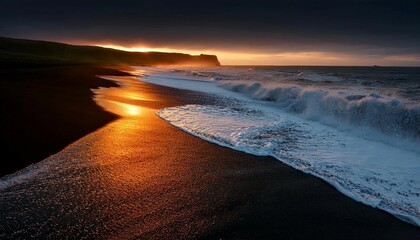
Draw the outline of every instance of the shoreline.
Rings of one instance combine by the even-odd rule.
[[[31,164],[39,161],[59,151],[72,142],[116,119],[116,115],[107,112],[96,105],[92,98],[93,94],[91,89],[102,87],[117,87],[115,83],[96,77],[96,75],[103,74],[129,75],[110,68],[94,66],[55,66],[53,67],[0,69],[0,83],[4,90],[0,97],[0,105],[2,112],[0,127],[0,139],[2,143],[0,149],[4,156],[0,166],[0,177],[13,173]]]
[[[8,233],[11,238],[24,234],[39,236],[69,236],[95,238],[105,238],[226,239],[306,239],[310,238],[331,239],[415,239],[420,236],[419,229],[394,217],[390,214],[355,201],[343,195],[325,181],[290,167],[271,157],[255,156],[204,141],[170,125],[154,113],[160,108],[192,103],[210,103],[213,99],[200,93],[149,84],[131,79],[132,92],[123,88],[101,89],[105,96],[94,96],[106,101],[122,103],[118,106],[134,105],[138,111],[131,112],[132,108],[125,109],[115,108],[114,116],[123,110],[127,114],[70,144],[62,151],[48,158],[50,163],[69,155],[71,161],[78,161],[78,152],[87,159],[80,160],[84,165],[79,168],[77,164],[70,164],[77,169],[66,169],[46,173],[46,177],[19,184],[2,192],[0,202],[3,207],[0,233]],[[26,209],[21,207],[16,200],[15,189],[22,190],[18,199],[32,208]],[[78,221],[81,216],[86,225],[67,225]],[[88,152],[83,148],[96,149],[95,143],[101,150]],[[61,212],[56,212],[54,207],[58,202]],[[125,139],[115,146],[115,139]],[[62,174],[76,174],[75,178],[65,176]],[[121,148],[134,153],[128,155]],[[117,135],[106,139],[110,133]],[[69,204],[75,198],[77,204]],[[46,193],[45,186],[51,191]],[[26,227],[29,221],[31,228]],[[106,150],[101,156],[102,149]]]
[[[298,174],[306,176],[310,179],[314,179],[316,183],[313,187],[326,187],[326,197],[330,196],[331,191],[339,195],[339,201],[343,201],[343,200],[352,202],[367,211],[366,208],[377,213],[372,213],[373,215],[377,214],[385,216],[385,218],[391,217],[390,224],[395,221],[397,225],[401,224],[402,226],[406,225],[410,230],[410,228],[414,229],[414,234],[418,230],[416,225],[403,219],[401,219],[390,213],[363,203],[347,196],[325,180],[312,175],[308,173],[305,173],[290,166],[270,156],[258,156],[238,151],[228,147],[219,145],[215,143],[206,141],[175,126],[167,122],[157,115],[155,117],[167,124],[176,131],[180,131],[188,136],[216,147],[217,151],[232,151],[238,154],[248,156],[249,158],[264,159],[264,161],[274,161],[277,168],[280,164],[280,166]],[[158,107],[153,106],[153,109],[160,109],[160,108],[177,106],[187,104],[208,104],[215,100],[211,96],[202,93],[186,90],[184,90],[147,83],[142,82],[142,85],[149,86],[146,88],[159,89],[159,97],[162,97],[173,100],[174,94],[181,101],[167,102],[163,105]],[[327,206],[331,206],[332,202],[330,202]],[[386,239],[385,234],[381,238]],[[353,216],[353,213],[346,213]],[[364,237],[358,236],[359,239]],[[420,231],[416,233],[420,235]],[[346,214],[343,214],[346,219]],[[352,223],[345,223],[350,225]],[[310,183],[312,180],[308,180]],[[335,201],[334,204],[338,204]]]

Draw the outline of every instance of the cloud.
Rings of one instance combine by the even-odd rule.
[[[181,3],[174,1],[92,1],[12,0],[0,1],[0,35],[16,37],[53,40],[57,41],[114,44],[129,46],[167,47],[200,50],[223,50],[223,51],[271,54],[293,52],[332,52],[337,54],[366,55],[374,55],[382,57],[391,56],[420,54],[420,32],[418,28],[420,24],[420,4],[415,1],[383,1],[365,0],[318,1],[308,0],[271,1],[221,1],[215,0],[210,2],[194,1],[185,1]]]

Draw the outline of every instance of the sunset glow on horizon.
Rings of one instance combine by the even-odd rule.
[[[420,66],[420,53],[418,27],[420,23],[417,0],[404,4],[393,1],[317,1],[310,0],[288,1],[271,1],[266,4],[247,2],[239,4],[204,4],[199,1],[176,2],[132,1],[128,4],[122,4],[100,1],[86,5],[84,1],[78,2],[59,3],[55,1],[45,0],[47,4],[31,5],[22,0],[13,0],[2,5],[2,26],[0,36],[16,38],[60,42],[72,44],[94,45],[129,51],[150,52],[177,52],[195,55],[204,54],[216,55],[222,65],[241,65],[304,66]],[[76,15],[69,15],[69,9]]]
[[[420,62],[420,56],[406,55],[394,55],[386,57],[378,55],[355,55],[332,52],[313,51],[281,52],[276,53],[236,51],[231,51],[214,49],[202,49],[202,50],[182,48],[159,47],[137,46],[123,46],[116,44],[90,44],[96,46],[132,52],[155,52],[178,53],[182,53],[194,55],[207,54],[212,55],[216,55],[222,65],[283,65],[285,66],[292,65],[332,66],[372,66],[372,63],[377,63],[374,65],[391,66],[397,66],[401,63],[407,64],[414,63],[418,65]]]

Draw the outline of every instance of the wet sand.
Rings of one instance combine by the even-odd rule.
[[[116,119],[117,116],[101,109],[93,100],[92,88],[118,86],[114,83],[94,76],[101,74],[128,75],[115,70],[97,67],[43,67],[32,68],[16,66],[10,69],[0,68],[0,84],[2,91],[0,95],[0,107],[1,111],[0,124],[0,151],[2,155],[0,162],[0,176],[12,173],[28,165],[39,161],[59,151],[72,142]]]
[[[39,172],[0,191],[0,237],[18,238],[27,236],[58,238],[163,239],[420,239],[420,229],[397,219],[388,213],[364,205],[344,196],[324,181],[291,168],[270,157],[258,157],[221,147],[201,140],[171,126],[154,114],[158,109],[181,104],[211,102],[211,98],[199,94],[138,82],[132,78],[120,79],[126,82],[125,87],[103,91],[97,99],[105,108],[121,117],[117,120],[75,142],[57,154],[40,163]]]

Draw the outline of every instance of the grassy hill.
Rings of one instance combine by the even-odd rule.
[[[188,65],[213,66],[220,66],[217,56],[211,55],[206,55],[202,54],[197,56],[193,56],[188,54],[176,53],[148,52],[130,52],[93,46],[79,46],[53,42],[18,39],[0,37],[0,64],[4,66],[7,65],[57,65],[78,64],[89,65],[112,64],[149,65],[173,65],[177,64]]]

